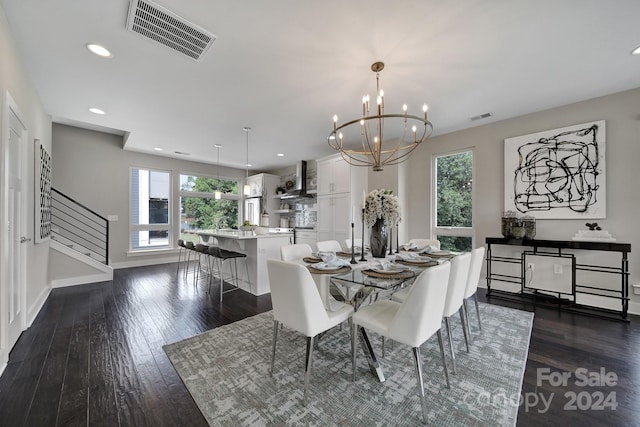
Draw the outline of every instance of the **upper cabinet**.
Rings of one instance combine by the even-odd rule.
[[[263,189],[265,197],[271,197],[275,196],[275,191],[279,184],[280,176],[263,173],[258,174],[254,175],[248,177],[247,182],[250,188],[250,195],[247,197],[261,197],[263,194]]]
[[[343,160],[341,156],[322,159],[317,161],[318,195],[332,194],[337,193],[345,193],[351,191],[351,177],[350,166],[347,162]]]

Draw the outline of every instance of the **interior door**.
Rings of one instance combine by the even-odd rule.
[[[4,164],[2,169],[4,185],[2,202],[4,221],[3,227],[5,231],[2,235],[3,257],[2,261],[4,273],[2,279],[5,283],[0,287],[2,300],[0,307],[2,313],[2,329],[7,331],[1,342],[3,350],[7,351],[11,349],[24,329],[26,320],[25,313],[25,285],[24,251],[22,242],[31,240],[23,238],[26,216],[24,210],[24,175],[25,171],[23,154],[27,141],[27,131],[18,109],[8,95],[5,111],[7,111],[9,127],[3,136],[4,140],[3,151]]]

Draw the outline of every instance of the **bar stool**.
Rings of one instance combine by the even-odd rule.
[[[187,249],[186,258],[186,267],[184,270],[184,276],[186,280],[186,278],[189,272],[189,265],[191,261],[191,254],[196,252],[194,243],[191,241],[184,241],[185,247]]]
[[[209,251],[212,246],[206,245],[198,242],[195,246],[195,251],[197,252],[198,260],[198,267],[195,272],[194,281],[194,286],[197,286],[198,281],[200,278],[201,273],[203,269],[202,266],[202,257],[203,255],[210,259],[210,253]],[[209,260],[206,264],[207,268],[206,269],[206,274],[202,276],[204,277],[212,275],[211,263]]]
[[[180,262],[182,257],[183,249],[185,252],[185,259],[187,255],[185,243],[183,239],[178,239],[177,243],[179,248],[179,252],[178,263],[176,273],[176,275],[178,275],[180,267]]]
[[[218,247],[211,247],[209,250],[209,254],[219,262],[218,269],[220,280],[220,302],[223,302],[223,294],[240,289],[238,285],[237,264],[237,260],[240,258],[244,260],[249,286],[251,286],[250,276],[248,270],[247,255],[243,253],[222,249]],[[224,277],[223,270],[226,260],[234,260],[234,267],[233,272],[230,266],[229,268],[230,272],[230,278],[233,282],[232,285],[236,287],[231,288],[233,289],[224,290]],[[211,282],[210,280],[209,291],[210,293],[210,289]]]

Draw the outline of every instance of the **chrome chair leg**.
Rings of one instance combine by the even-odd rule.
[[[466,321],[465,322],[464,306],[462,305],[459,310],[460,317],[461,321],[461,324],[463,331],[467,353],[471,352],[470,351],[470,338],[467,329],[468,325]]]
[[[440,330],[438,330],[437,333],[440,350],[442,359],[445,376],[446,380],[447,388],[450,388],[450,383],[447,365],[446,366],[446,361],[442,335]]]
[[[306,406],[307,402],[308,386],[311,374],[312,367],[313,353],[314,337],[307,337],[306,355],[305,362],[305,371],[304,388],[303,401],[303,405]]]
[[[271,376],[273,376],[275,359],[276,347],[277,338],[278,332],[278,326],[279,322],[276,320],[274,320],[273,343],[272,341],[272,353],[271,372]]]
[[[351,329],[351,339],[352,373],[352,382],[356,381],[355,380],[356,374],[356,342],[357,336],[356,325],[353,323],[351,317],[349,320],[351,323],[350,327]]]
[[[475,304],[478,321],[478,323],[480,331],[482,331],[481,319],[480,317],[479,306],[477,296],[477,292],[473,294]]]
[[[413,347],[413,353],[415,361],[415,367],[418,385],[418,389],[420,396],[423,418],[423,423],[426,424],[427,422],[427,408],[425,396],[423,379],[422,368],[422,363],[420,353],[420,347]]]
[[[455,356],[452,337],[450,325],[448,317],[445,317],[445,324],[447,332],[449,343],[451,358],[452,358],[453,374],[456,374],[456,369]]]

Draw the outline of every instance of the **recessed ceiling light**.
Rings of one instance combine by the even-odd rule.
[[[638,47],[631,52],[633,56],[634,55],[640,55],[640,46]]]
[[[247,165],[246,163],[246,167],[252,167],[252,164],[248,163]]]
[[[221,144],[214,144],[214,148],[222,148],[223,145]]]
[[[163,151],[163,148],[158,147],[154,147],[153,150],[158,151]]]
[[[114,57],[113,56],[109,50],[102,46],[97,44],[89,43],[86,46],[88,50],[97,55],[101,57],[110,58]]]
[[[277,156],[280,157],[284,157],[284,154],[282,153],[277,153]]]
[[[90,110],[89,111],[95,114],[102,115],[103,115],[106,113],[102,110],[98,108],[92,107],[88,109]]]

